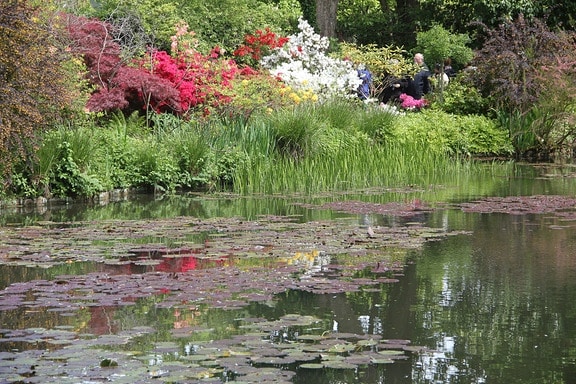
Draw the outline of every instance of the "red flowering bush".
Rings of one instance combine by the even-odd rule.
[[[259,60],[264,56],[268,55],[271,49],[283,47],[289,40],[287,37],[279,37],[268,28],[264,30],[258,30],[252,35],[246,35],[244,39],[245,43],[241,45],[233,52],[238,61],[254,67],[258,65]]]
[[[215,47],[207,54],[200,53],[197,49],[198,44],[194,32],[189,32],[186,23],[176,25],[176,33],[171,40],[171,54],[164,51],[150,51],[144,57],[126,62],[121,60],[121,47],[111,39],[108,34],[112,26],[104,22],[72,17],[69,30],[74,42],[72,50],[83,57],[89,72],[90,83],[96,87],[87,104],[87,108],[92,111],[109,111],[120,110],[126,113],[152,110],[158,113],[171,113],[181,116],[194,114],[207,115],[213,113],[240,114],[246,116],[245,106],[251,111],[258,106],[271,104],[260,99],[259,95],[254,94],[254,103],[247,99],[246,88],[243,80],[253,79],[269,92],[270,81],[263,81],[260,73],[249,66],[240,67],[235,60],[223,58],[223,53],[219,47]],[[264,51],[264,46],[268,49],[283,45],[287,41],[267,30],[246,38],[249,44],[244,52],[249,52],[251,58],[258,58]],[[243,100],[230,108],[239,91]]]
[[[204,55],[196,50],[196,42],[194,38],[194,32],[188,32],[186,24],[178,24],[176,35],[172,37],[171,55],[163,51],[157,51],[150,53],[151,58],[145,58],[142,63],[152,63],[149,69],[150,73],[169,82],[179,94],[179,109],[184,115],[193,109],[201,109],[206,115],[210,108],[216,108],[231,101],[229,96],[221,90],[231,87],[233,79],[247,71],[242,71],[233,60],[228,60],[221,57],[220,47],[214,47],[208,55]]]

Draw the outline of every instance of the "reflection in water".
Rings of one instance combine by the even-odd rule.
[[[0,265],[0,290],[14,283],[38,280],[52,280],[60,276],[75,276],[98,272],[107,275],[125,275],[142,274],[150,272],[157,272],[180,273],[193,270],[227,266],[234,265],[234,258],[227,256],[216,258],[203,258],[196,256],[181,256],[175,257],[168,255],[153,257],[141,257],[137,255],[118,263],[105,263],[88,261],[65,263],[46,268],[25,265]]]
[[[361,370],[361,376],[356,376],[351,372],[298,371],[293,383],[423,383],[574,383],[576,375],[576,233],[574,228],[553,217],[467,214],[457,211],[440,211],[431,215],[430,222],[449,223],[457,229],[471,229],[473,234],[453,237],[426,245],[423,251],[413,251],[412,259],[397,282],[345,294],[315,294],[308,292],[290,291],[276,296],[273,302],[253,303],[242,309],[213,309],[201,306],[170,308],[156,308],[154,295],[123,306],[88,307],[71,317],[39,308],[34,311],[19,309],[0,312],[0,321],[14,329],[72,327],[77,332],[95,335],[112,335],[140,327],[152,327],[154,332],[125,347],[148,353],[158,341],[178,341],[178,352],[185,355],[187,346],[210,340],[225,339],[244,332],[238,319],[278,319],[287,314],[309,315],[320,319],[316,333],[329,332],[376,335],[385,339],[425,346],[430,349],[416,357],[387,366],[371,366]],[[184,270],[201,267],[202,260],[187,257],[159,259],[155,265],[132,266],[131,268],[163,268],[167,270]],[[314,251],[297,253],[284,261],[305,264],[314,269],[333,261]],[[87,273],[85,264],[56,266],[44,272],[58,274]],[[33,273],[33,269],[22,269],[20,279],[47,278]],[[1,344],[2,349],[27,349],[25,344]],[[29,347],[38,348],[33,337]],[[127,268],[123,265],[108,268]]]
[[[288,291],[267,302],[255,302],[242,309],[219,309],[183,304],[175,308],[158,308],[155,295],[118,305],[87,307],[73,314],[38,308],[14,308],[1,311],[0,349],[4,351],[58,348],[73,341],[76,333],[95,335],[111,335],[149,328],[151,332],[136,338],[125,349],[154,357],[150,364],[161,364],[165,356],[156,348],[157,343],[173,343],[178,354],[189,356],[194,345],[246,333],[241,321],[274,320],[291,313],[314,316],[320,320],[313,331],[364,334],[429,347],[417,357],[385,366],[370,366],[361,370],[299,370],[292,383],[430,384],[443,383],[576,383],[576,225],[553,215],[527,215],[473,214],[447,209],[420,215],[416,218],[434,227],[472,231],[473,235],[464,235],[428,244],[422,252],[415,251],[399,282],[343,294],[313,294],[309,292]],[[151,218],[185,215],[201,217],[232,216],[255,217],[260,214],[301,215],[302,220],[329,219],[340,215],[332,212],[302,209],[286,199],[273,199],[265,204],[259,199],[221,199],[171,198],[167,201],[127,202],[91,210],[65,210],[35,213],[23,220],[21,216],[3,217],[4,223],[34,224],[35,220],[71,221],[129,217]],[[124,273],[133,274],[154,271],[181,272],[239,261],[227,259],[205,261],[191,256],[129,261],[118,266],[95,263],[73,263],[54,266],[47,270],[33,267],[0,265],[0,290],[13,283],[97,272],[105,274]],[[534,181],[535,174],[519,173],[513,178],[484,181],[462,187],[459,198],[468,200],[487,195],[525,195],[545,193],[571,194],[574,189],[574,178]],[[329,255],[301,252],[284,261],[307,265],[312,270],[319,270],[333,261]],[[384,216],[359,216],[359,223],[368,226],[391,226],[408,225],[415,219]],[[380,196],[361,196],[366,200],[381,202],[398,198],[384,194]],[[71,330],[51,333],[53,344],[40,332],[42,328],[52,330]],[[275,330],[279,334],[295,334],[290,330]],[[6,335],[14,336],[14,342],[6,342]],[[423,193],[418,197],[427,201],[430,196]],[[444,191],[432,191],[435,196]]]
[[[414,367],[413,376],[416,383],[453,382],[482,383],[486,382],[525,383],[574,383],[576,379],[576,287],[575,227],[559,228],[555,218],[535,216],[477,215],[472,234],[428,245],[416,262],[418,291],[414,304],[417,309],[413,339],[433,347],[435,351],[423,355]]]

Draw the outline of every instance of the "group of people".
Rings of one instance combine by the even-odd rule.
[[[425,61],[423,53],[416,53],[414,56],[414,62],[420,70],[412,77],[407,77],[391,81],[390,89],[383,92],[383,101],[386,102],[390,99],[397,98],[400,94],[405,93],[417,100],[421,100],[423,96],[431,91],[431,86],[430,77],[435,76],[439,85],[445,87],[449,82],[451,77],[455,75],[450,59],[445,59],[443,71],[441,65],[437,64],[434,69],[434,73],[431,72]],[[362,83],[358,88],[357,92],[358,96],[361,100],[365,100],[370,97],[372,89],[372,74],[365,66],[360,65],[357,71]]]

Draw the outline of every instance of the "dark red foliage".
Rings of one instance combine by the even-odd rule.
[[[111,111],[119,109],[121,110],[128,106],[129,102],[125,99],[123,89],[117,88],[110,90],[106,87],[102,87],[92,94],[90,98],[87,103],[88,110],[93,111]]]
[[[99,86],[106,86],[112,77],[114,77],[117,71],[123,64],[120,57],[121,49],[120,45],[113,41],[110,34],[111,24],[97,20],[69,15],[68,20],[68,30],[73,41],[71,48],[72,52],[82,56],[89,71],[89,78],[92,83]]]
[[[87,108],[92,111],[110,111],[121,110],[127,113],[151,109],[157,112],[166,112],[181,113],[178,91],[173,86],[171,82],[152,74],[145,68],[141,66],[128,66],[121,58],[121,46],[113,41],[110,33],[113,26],[105,22],[78,17],[70,16],[68,27],[69,32],[73,41],[71,48],[73,52],[82,56],[88,69],[88,79],[96,87],[87,104]]]
[[[542,20],[535,19],[528,21],[521,16],[512,22],[507,22],[494,29],[489,29],[484,25],[486,34],[483,46],[477,53],[474,63],[478,69],[474,74],[474,80],[485,96],[490,96],[495,108],[511,111],[519,111],[524,112],[530,109],[539,98],[541,94],[549,85],[547,80],[539,78],[543,66],[556,66],[559,58],[571,55],[574,50],[574,43],[571,35],[553,32]]]
[[[179,92],[170,82],[156,75],[150,73],[145,69],[125,66],[120,68],[117,74],[111,81],[112,88],[118,88],[124,90],[124,97],[128,104],[128,110],[133,111],[144,108],[150,108],[159,113],[164,112],[181,113]]]

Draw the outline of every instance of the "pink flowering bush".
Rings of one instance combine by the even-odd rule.
[[[402,102],[401,105],[402,108],[412,110],[417,109],[421,109],[427,106],[427,103],[425,99],[421,99],[417,100],[415,99],[411,96],[405,93],[402,93],[399,97]]]
[[[246,116],[259,108],[271,108],[284,101],[280,92],[283,86],[281,82],[248,66],[240,66],[235,59],[227,58],[218,46],[205,55],[197,50],[198,42],[193,31],[188,31],[188,25],[182,22],[176,26],[176,33],[171,39],[171,53],[155,50],[147,52],[143,57],[124,62],[121,58],[121,47],[106,34],[112,26],[102,21],[70,17],[69,29],[73,42],[70,50],[82,56],[88,70],[87,76],[94,89],[87,105],[88,110],[96,112],[122,111],[127,114],[136,111],[153,111],[157,113],[170,113],[181,116],[221,114]],[[237,59],[246,54],[257,57],[268,49],[283,45],[286,39],[267,31],[257,31],[256,35],[247,37],[247,44],[237,52]],[[261,100],[262,95],[275,96],[276,100]]]

